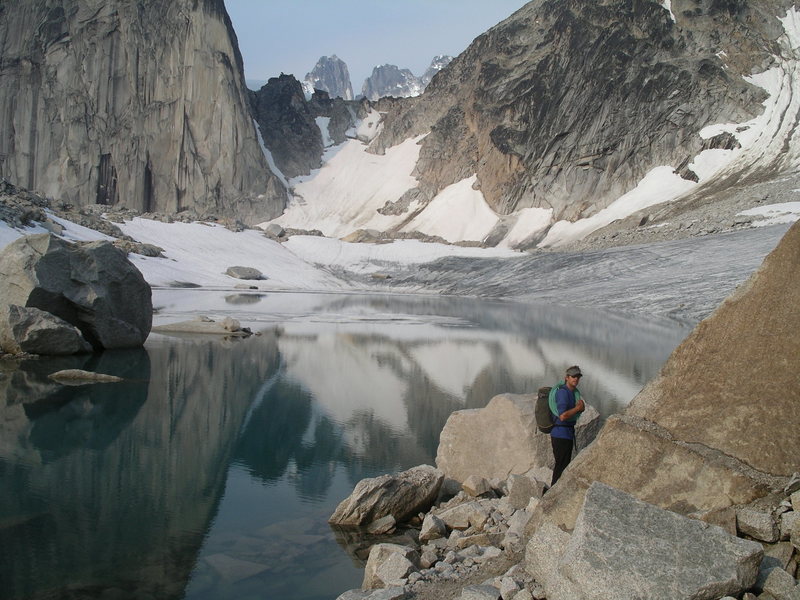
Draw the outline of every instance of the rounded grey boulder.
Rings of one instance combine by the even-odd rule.
[[[139,271],[127,258],[125,254],[107,241],[73,244],[49,234],[38,234],[20,238],[7,246],[0,254],[0,296],[4,301],[4,311],[0,318],[0,347],[7,352],[21,352],[21,347],[10,321],[9,307],[13,305],[40,310],[55,316],[77,328],[83,337],[95,350],[141,346],[149,334],[152,323],[152,306],[151,289]]]

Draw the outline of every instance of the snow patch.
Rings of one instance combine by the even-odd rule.
[[[569,242],[576,241],[616,220],[624,218],[637,211],[662,202],[671,200],[698,184],[683,179],[675,173],[673,167],[662,166],[649,171],[634,189],[619,198],[610,205],[592,216],[575,222],[560,221],[553,225],[545,238],[538,246],[543,247],[557,247]]]
[[[322,136],[323,146],[327,148],[328,147],[334,145],[334,143],[330,135],[329,129],[330,117],[316,117],[315,121],[320,131]]]
[[[677,22],[674,14],[671,8],[671,0],[660,0],[660,4],[664,9],[668,11],[670,17],[673,22]]]
[[[514,225],[498,246],[513,248],[535,235],[544,231],[552,222],[553,210],[540,208],[526,208],[520,210],[515,213],[516,221]]]
[[[500,219],[487,204],[481,192],[473,188],[478,176],[474,175],[472,177],[462,180],[445,188],[426,206],[424,210],[402,229],[406,231],[416,231],[433,236],[439,236],[450,242],[465,241],[483,241]]]
[[[289,189],[289,183],[284,175],[277,166],[274,160],[274,158],[271,152],[266,146],[260,130],[260,128],[255,120],[253,120],[254,127],[256,132],[258,143],[266,159],[271,172],[276,176],[285,188]]]
[[[140,242],[154,244],[164,249],[165,258],[151,258],[129,253],[129,257],[152,286],[172,286],[177,282],[189,282],[203,287],[229,289],[243,283],[265,289],[341,290],[340,281],[302,261],[278,243],[267,238],[258,230],[234,232],[216,224],[194,223],[164,223],[137,217],[118,226],[122,231]],[[237,265],[252,267],[262,272],[266,280],[244,282],[225,275],[226,268]]]
[[[292,179],[295,197],[290,202],[283,215],[271,221],[286,227],[321,230],[326,236],[343,237],[358,229],[372,228],[384,231],[399,223],[405,216],[382,215],[376,211],[389,202],[396,202],[406,191],[417,186],[417,181],[411,174],[416,164],[420,150],[420,137],[409,139],[387,150],[384,156],[368,153],[367,146],[356,140],[349,140],[340,145],[329,148],[326,152],[323,166],[309,175]],[[262,228],[269,223],[261,223]]]
[[[399,240],[386,244],[367,244],[351,243],[329,238],[312,236],[293,236],[284,243],[284,247],[306,262],[329,268],[343,268],[358,273],[366,274],[379,272],[387,264],[402,265],[409,266],[429,262],[448,256],[466,257],[505,258],[521,257],[520,253],[508,249],[494,248],[473,248],[434,243],[425,243],[418,240]]]
[[[363,140],[372,141],[380,132],[382,128],[382,114],[372,108],[370,110],[366,117],[357,124],[355,128],[356,137]]]
[[[800,202],[787,202],[776,204],[761,206],[743,211],[736,214],[746,216],[758,216],[763,217],[765,219],[754,222],[752,226],[766,226],[780,224],[789,224],[800,220]]]

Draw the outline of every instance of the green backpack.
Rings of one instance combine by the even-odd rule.
[[[554,425],[553,421],[553,417],[558,417],[558,411],[556,401],[556,395],[558,390],[566,384],[563,380],[553,387],[543,387],[539,388],[535,408],[535,417],[538,429],[543,433],[550,433]],[[575,392],[576,403],[580,398],[580,392],[576,387]],[[573,422],[578,420],[580,413],[567,420]]]

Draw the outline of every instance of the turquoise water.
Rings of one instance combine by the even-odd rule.
[[[643,323],[605,314],[464,299],[296,294],[252,295],[193,291],[194,310],[187,312],[187,292],[157,292],[158,323],[200,311],[214,315],[231,314],[261,334],[244,340],[151,335],[144,349],[70,358],[30,360],[0,365],[0,599],[120,598],[255,599],[333,599],[344,590],[359,586],[370,539],[331,530],[326,519],[360,479],[434,461],[439,433],[451,411],[484,406],[496,392],[529,392],[554,381],[569,363],[583,366],[583,394],[606,415],[619,411],[657,370],[687,331],[670,323]],[[126,382],[64,387],[46,377],[61,368],[80,368],[123,376]]]

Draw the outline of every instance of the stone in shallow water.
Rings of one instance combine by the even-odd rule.
[[[8,304],[37,309],[56,316],[80,330],[83,337],[96,349],[140,347],[149,334],[152,322],[152,308],[151,289],[141,274],[122,251],[105,241],[82,244],[72,244],[49,234],[37,234],[19,238],[0,251],[0,295]],[[7,351],[18,352],[6,315],[0,315],[0,343]]]
[[[234,583],[259,574],[269,569],[268,565],[238,559],[220,553],[205,557],[206,562],[228,583]]]
[[[22,352],[44,355],[65,355],[92,352],[92,347],[83,337],[79,329],[62,319],[45,311],[30,307],[24,307],[12,304],[7,306],[8,323],[13,337]]]

